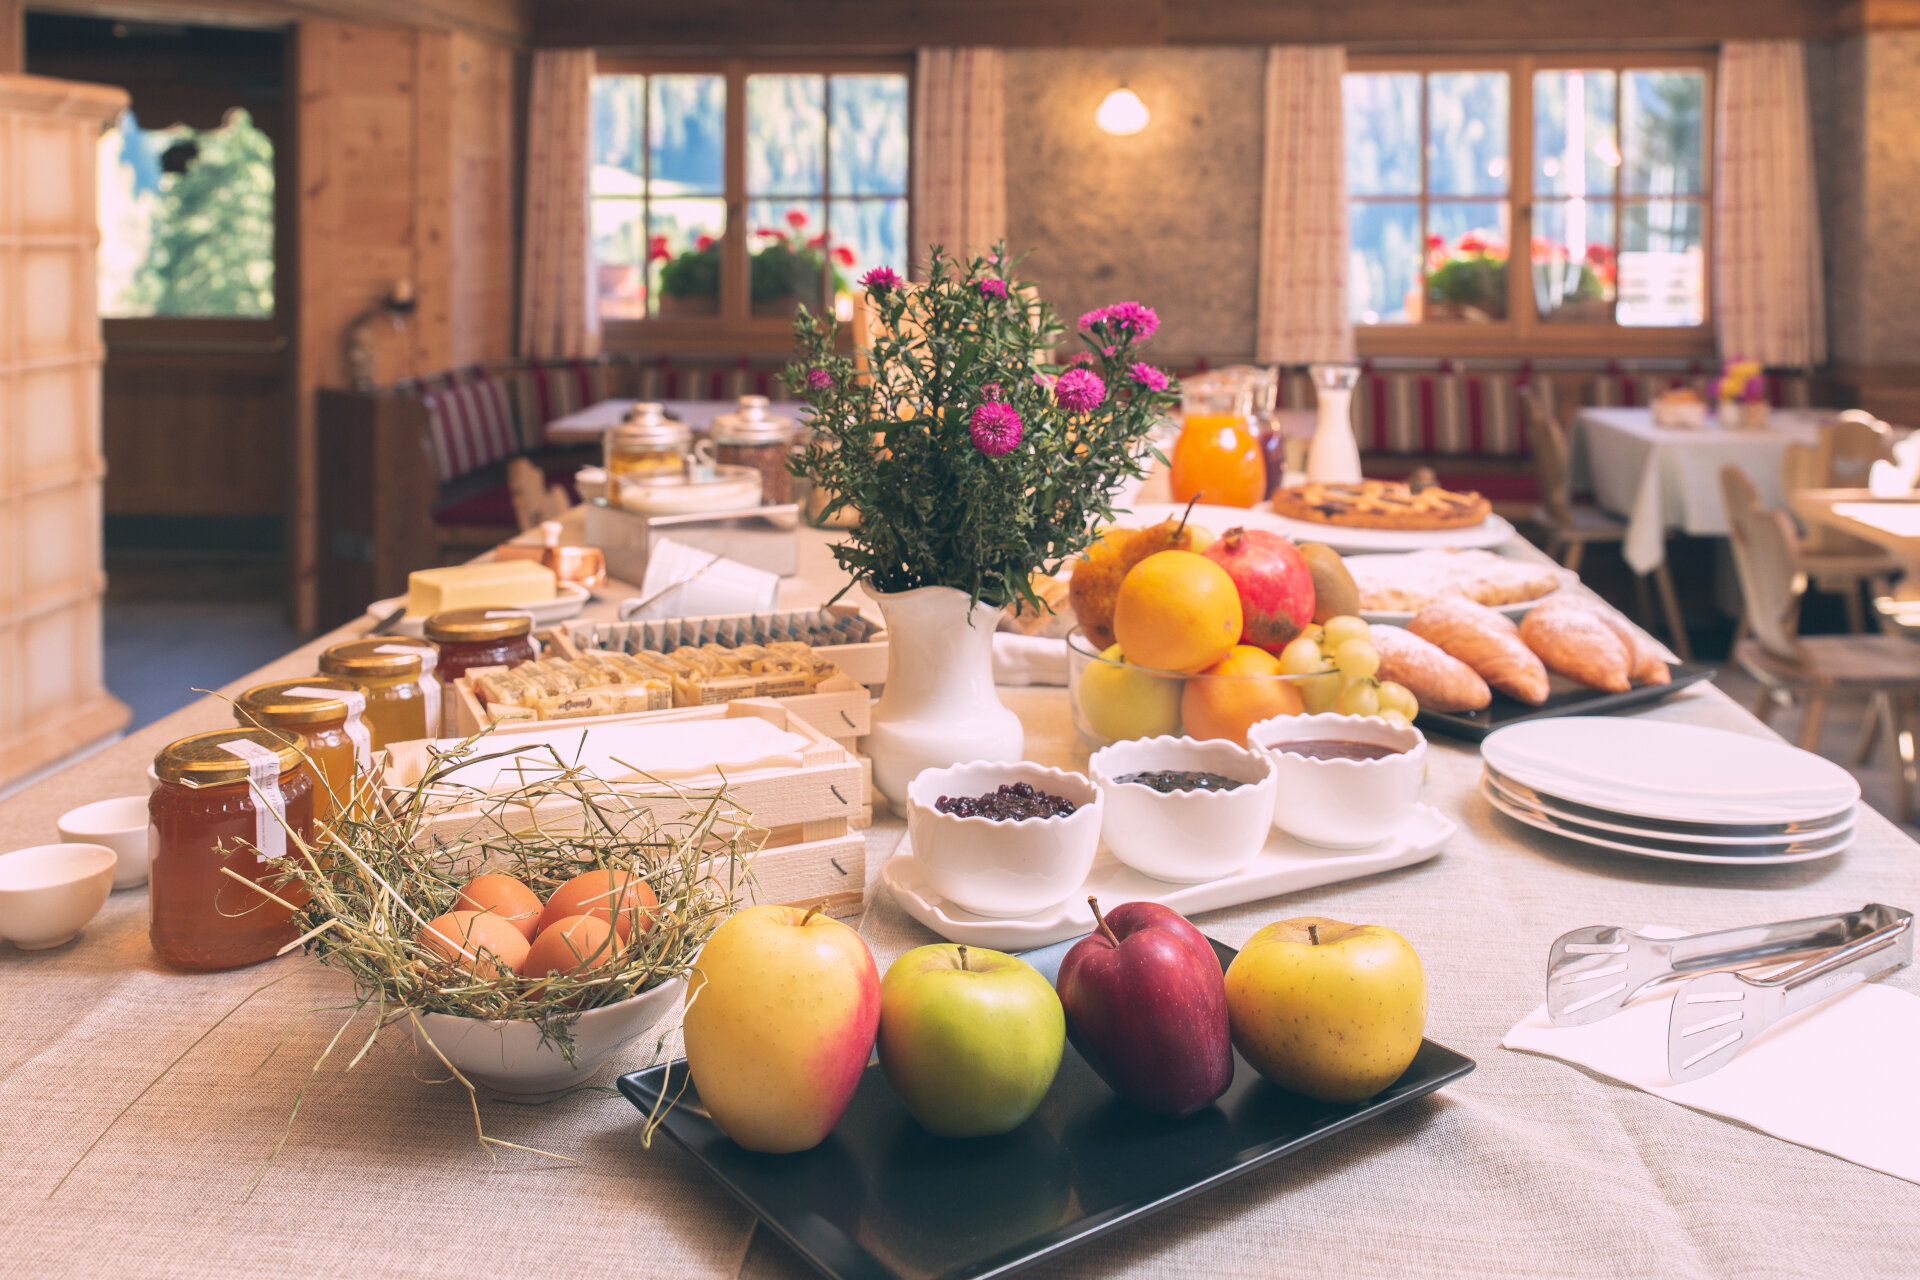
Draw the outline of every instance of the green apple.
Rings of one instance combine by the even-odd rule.
[[[881,983],[879,1059],[889,1083],[924,1129],[946,1138],[1003,1134],[1020,1125],[1036,1110],[1058,1072],[1066,1031],[1061,1004],[1050,982],[1026,962],[1000,952],[950,944],[932,944],[905,953],[891,965]]]
[[[1081,674],[1079,693],[1080,707],[1093,733],[1110,741],[1180,734],[1181,699],[1185,682],[1178,677],[1127,664],[1118,643],[1102,652],[1103,662],[1089,662]]]
[[[1427,1013],[1426,980],[1417,952],[1401,935],[1381,926],[1348,924],[1324,918],[1306,917],[1271,923],[1255,933],[1229,966],[1224,977],[1233,1044],[1261,1074],[1285,1088],[1325,1102],[1357,1101],[1375,1095],[1401,1076],[1420,1047]]]

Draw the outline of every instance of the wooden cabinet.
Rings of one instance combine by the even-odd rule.
[[[126,103],[120,90],[36,77],[0,75],[0,785],[123,727],[130,713],[102,685],[101,438],[100,405],[101,330],[96,307],[95,142],[103,124]]]

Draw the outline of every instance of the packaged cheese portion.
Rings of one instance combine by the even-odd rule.
[[[456,609],[523,606],[552,600],[556,594],[556,577],[552,569],[535,561],[511,560],[450,566],[417,571],[410,573],[406,615],[419,617]]]

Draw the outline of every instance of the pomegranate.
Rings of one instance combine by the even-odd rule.
[[[1208,547],[1203,554],[1221,566],[1232,580],[1241,601],[1243,619],[1242,644],[1253,645],[1276,654],[1311,622],[1316,605],[1312,573],[1297,547],[1285,537],[1265,530],[1232,528]]]

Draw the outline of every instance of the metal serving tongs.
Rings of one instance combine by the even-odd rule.
[[[1721,1069],[1745,1046],[1780,1019],[1911,963],[1914,954],[1913,918],[1910,912],[1874,905],[1865,910],[1886,913],[1887,924],[1829,954],[1763,978],[1728,972],[1706,974],[1689,980],[1674,994],[1668,1036],[1668,1071],[1676,1084],[1698,1079]]]
[[[1911,914],[1896,908],[1871,903],[1857,911],[1732,929],[1667,939],[1646,937],[1619,926],[1587,926],[1562,935],[1551,945],[1547,979],[1547,1008],[1554,1026],[1583,1026],[1612,1016],[1647,987],[1696,975],[1821,956],[1876,934]]]

